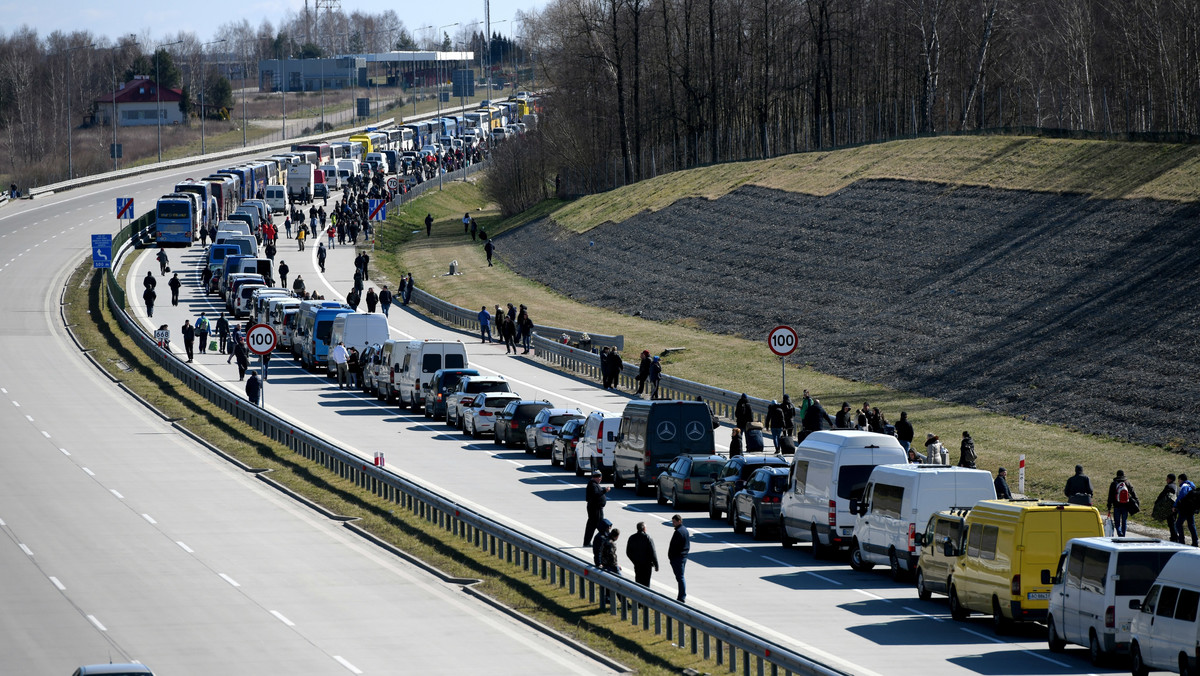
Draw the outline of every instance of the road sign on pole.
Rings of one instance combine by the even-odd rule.
[[[133,198],[116,198],[117,208],[117,219],[134,219],[134,202]]]
[[[771,330],[768,337],[768,345],[772,352],[781,358],[781,390],[783,395],[787,395],[786,386],[786,357],[794,352],[798,343],[798,335],[792,327],[780,325]]]
[[[368,201],[368,206],[369,220],[374,221],[384,221],[386,218],[386,201],[381,199],[372,199]]]
[[[112,234],[93,234],[91,238],[93,258],[93,265],[94,269],[106,269],[111,267],[112,251]]]
[[[392,177],[387,179],[387,184],[388,188],[394,192],[399,190],[400,184],[398,177]]]
[[[275,348],[277,344],[277,335],[274,329],[268,325],[264,324],[256,324],[250,328],[247,334],[247,345],[249,350],[255,354],[261,356],[271,353]]]

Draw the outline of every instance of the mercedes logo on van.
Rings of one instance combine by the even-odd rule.
[[[699,421],[693,421],[688,423],[685,429],[686,436],[693,441],[697,441],[703,438],[705,430]]]
[[[656,427],[657,436],[664,441],[670,441],[676,436],[676,430],[674,424],[669,421],[663,421]]]

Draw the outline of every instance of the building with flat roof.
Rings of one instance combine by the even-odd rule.
[[[259,90],[264,92],[285,90],[289,92],[347,89],[354,87],[383,86],[417,87],[433,85],[440,81],[448,81],[452,70],[463,67],[474,59],[474,52],[394,51],[385,53],[344,55],[328,58],[304,59],[272,59],[259,61]]]

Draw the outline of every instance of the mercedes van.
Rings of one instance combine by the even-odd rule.
[[[907,454],[896,438],[888,435],[856,430],[825,430],[812,432],[796,448],[781,505],[780,529],[783,546],[790,547],[798,541],[812,541],[814,557],[824,558],[835,552],[851,550],[856,516],[850,511],[851,500],[861,500],[872,471],[879,465],[903,464],[907,462]]]
[[[712,454],[716,451],[713,433],[714,424],[711,412],[706,403],[699,401],[666,400],[630,401],[623,411],[617,435],[613,464],[613,486],[619,488],[632,481],[637,495],[645,495],[657,484],[658,476],[679,454]]]
[[[1200,624],[1197,620],[1200,597],[1200,551],[1190,548],[1173,556],[1160,573],[1141,603],[1131,625],[1131,670],[1134,676],[1146,676],[1151,669],[1169,670],[1181,674],[1195,675],[1200,663]]]
[[[391,355],[391,370],[394,376],[391,392],[398,400],[401,408],[419,409],[423,404],[421,387],[424,381],[441,369],[467,368],[468,362],[465,347],[461,341],[426,340],[410,340],[398,354],[394,349]]]
[[[354,347],[361,353],[370,345],[384,342],[388,340],[389,330],[386,317],[381,314],[369,313],[351,313],[337,316],[333,323],[329,344],[334,347],[341,341],[347,349]],[[327,358],[327,366],[330,373],[336,373],[336,368],[331,358]]]

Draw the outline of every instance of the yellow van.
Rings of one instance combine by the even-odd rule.
[[[1098,537],[1104,534],[1100,513],[1093,507],[1032,500],[985,500],[977,503],[966,517],[967,534],[956,550],[945,554],[958,556],[950,577],[949,597],[952,617],[962,621],[972,612],[992,614],[995,631],[1002,634],[1012,621],[1042,621],[1046,618],[1052,584],[1042,582],[1044,570],[1047,578],[1056,570],[1059,557],[1069,539],[1080,537]]]

